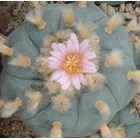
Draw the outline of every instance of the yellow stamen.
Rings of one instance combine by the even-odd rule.
[[[71,55],[69,55],[66,57],[66,61],[64,62],[63,67],[66,71],[67,72],[71,74],[72,73],[79,73],[80,71],[80,59],[79,55],[75,54]]]

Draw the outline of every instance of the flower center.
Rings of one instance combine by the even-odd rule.
[[[80,59],[79,55],[75,54],[73,55],[68,55],[66,58],[65,63],[64,61],[63,67],[66,71],[67,72],[71,74],[72,73],[79,73],[80,71]]]

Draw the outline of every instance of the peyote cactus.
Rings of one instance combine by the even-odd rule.
[[[137,90],[139,74],[134,62],[133,49],[129,40],[128,35],[124,27],[120,25],[124,21],[120,15],[114,15],[118,20],[114,22],[113,16],[110,22],[107,16],[95,5],[91,1],[86,4],[82,5],[74,3],[68,5],[50,4],[43,8],[39,7],[27,15],[26,19],[29,20],[24,23],[16,30],[11,33],[7,38],[4,45],[0,49],[3,54],[8,56],[3,56],[3,70],[0,78],[1,108],[1,116],[6,118],[15,112],[27,125],[34,132],[44,137],[83,137],[91,135],[95,133],[100,129],[101,133],[103,137],[115,137],[117,135],[104,135],[109,128],[107,126],[111,121],[114,122],[118,125],[122,125],[123,135],[121,132],[118,137],[123,137],[125,132],[125,137],[136,137],[138,133],[137,131],[132,131],[139,127],[139,118],[136,112],[129,113],[128,110],[131,105],[127,106],[135,95]],[[124,122],[127,117],[135,121]],[[117,124],[118,116],[120,116],[121,121]],[[127,125],[126,134],[123,126]],[[1,44],[5,41],[1,38]],[[9,108],[11,109],[9,114]]]

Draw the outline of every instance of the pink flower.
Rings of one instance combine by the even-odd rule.
[[[53,51],[50,52],[52,56],[48,57],[49,64],[48,62],[48,67],[53,70],[53,72],[51,76],[51,81],[55,81],[60,83],[62,89],[65,90],[72,84],[76,89],[80,90],[81,86],[81,84],[86,85],[86,81],[84,77],[84,74],[87,73],[96,73],[97,71],[97,67],[93,62],[89,61],[97,56],[96,55],[95,52],[92,51],[92,47],[89,44],[89,40],[87,39],[83,40],[79,45],[76,34],[72,33],[69,40],[65,43],[53,43],[52,46]]]

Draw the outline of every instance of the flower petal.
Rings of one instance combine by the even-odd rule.
[[[48,60],[49,62],[60,63],[60,61],[56,58],[51,56],[47,58],[49,59]]]
[[[75,33],[72,33],[70,36],[70,41],[73,47],[73,49],[75,52],[79,52],[79,43],[77,39],[77,37]]]
[[[83,64],[83,73],[93,73],[97,72],[97,66],[93,63],[89,61],[84,61]]]
[[[73,74],[72,77],[72,83],[75,88],[79,90],[80,90],[81,86],[79,78],[77,74]]]
[[[96,66],[93,62],[89,61],[83,61],[83,65],[86,67],[93,68],[97,67]]]
[[[52,56],[60,60],[61,61],[63,61],[65,57],[60,51],[52,51],[50,52]]]
[[[85,53],[82,58],[84,59],[82,60],[89,60],[96,57],[96,56],[95,52],[87,52],[89,53]]]
[[[95,67],[94,69],[84,68],[83,71],[83,73],[96,73],[97,71],[97,69]]]
[[[83,85],[87,85],[87,83],[83,75],[84,74],[79,74],[79,79],[81,84],[82,83]]]
[[[90,46],[89,45],[89,41],[90,40],[87,39],[83,40],[80,44],[80,55],[82,55],[89,50]]]
[[[58,44],[59,47],[58,48],[61,53],[65,56],[66,54],[66,48],[65,44],[61,43]]]
[[[69,78],[69,74],[68,74],[63,70],[61,77],[59,81],[61,85],[65,83],[65,81],[66,83]]]
[[[67,53],[73,53],[74,51],[73,50],[73,46],[70,40],[69,40],[66,42],[67,46]]]
[[[58,70],[54,72],[53,72],[50,79],[52,81],[60,79],[60,78],[62,74],[62,70]]]
[[[61,86],[62,89],[65,90],[70,86],[71,80],[70,79],[68,80],[62,85]]]
[[[52,46],[53,50],[55,50],[59,51],[58,47],[59,49],[59,47],[57,43],[52,43],[51,48]]]
[[[62,68],[62,64],[61,63],[49,62],[48,67],[52,69],[57,69],[55,70],[60,69]]]
[[[72,43],[76,43],[79,44],[77,38],[76,34],[74,33],[73,32],[70,36],[70,39]]]

